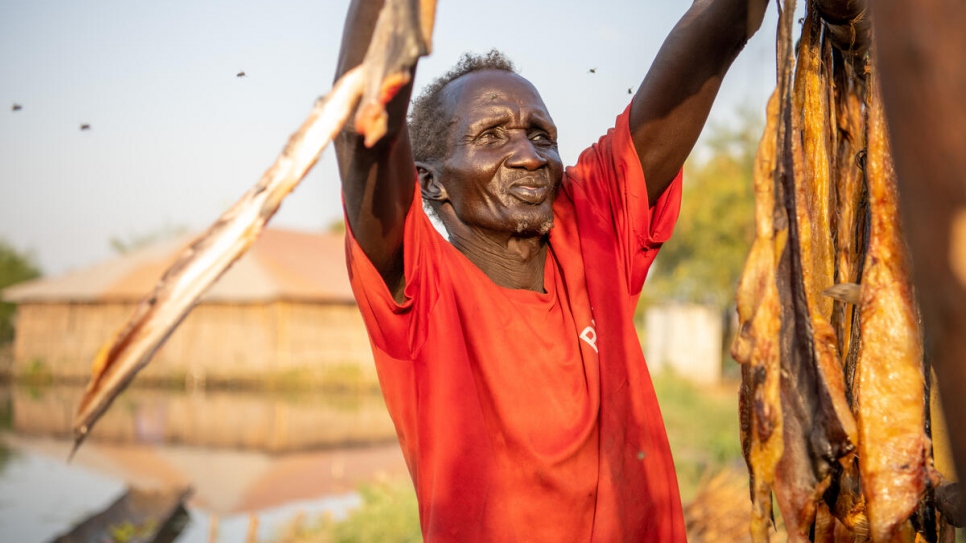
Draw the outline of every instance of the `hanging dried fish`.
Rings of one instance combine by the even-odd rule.
[[[913,541],[915,532],[910,520],[927,488],[939,484],[932,467],[930,441],[925,432],[926,422],[921,334],[908,273],[907,254],[900,228],[895,175],[890,156],[887,132],[880,99],[873,74],[868,130],[868,171],[869,203],[871,211],[870,242],[863,275],[861,299],[861,348],[858,354],[856,388],[860,437],[859,447],[860,469],[873,541]]]
[[[806,14],[793,87],[784,95],[780,130],[784,137],[777,150],[779,203],[775,213],[787,221],[788,242],[779,260],[776,274],[782,307],[781,350],[781,395],[785,449],[776,471],[775,495],[791,541],[808,541],[820,503],[842,458],[854,449],[855,424],[845,393],[835,334],[829,323],[831,304],[819,294],[832,282],[831,244],[828,239],[829,191],[827,151],[825,147],[827,114],[822,108],[822,94],[811,80],[821,78],[820,51],[820,21],[810,7]],[[791,60],[784,69],[791,70]]]
[[[867,91],[874,69],[866,52],[872,41],[864,3],[856,0],[811,0],[807,6],[796,54],[791,54],[790,18],[795,2],[783,1],[779,22],[777,107],[769,101],[766,129],[755,163],[756,237],[736,295],[740,329],[731,353],[742,366],[740,409],[743,452],[749,469],[753,507],[751,533],[755,542],[768,541],[773,493],[784,520],[789,542],[893,542],[936,541],[944,522],[930,491],[940,480],[932,466],[922,339],[905,261],[906,250],[899,225],[887,133],[879,106]],[[762,177],[775,179],[771,191],[763,190]]]
[[[362,89],[362,72],[357,70],[340,80],[328,97],[318,102],[309,117],[292,137],[273,167],[266,172],[262,179],[208,229],[190,244],[164,273],[151,293],[140,301],[135,311],[115,337],[98,352],[93,363],[91,379],[79,404],[73,425],[74,445],[71,455],[89,433],[93,425],[140,370],[144,367],[204,293],[255,241],[284,198],[293,190],[318,158],[319,154],[346,121]]]
[[[914,266],[916,293],[921,303],[927,338],[927,356],[935,371],[950,442],[949,459],[954,458],[958,475],[966,478],[966,370],[966,283],[966,193],[963,189],[963,173],[966,168],[966,69],[962,54],[966,49],[966,3],[946,0],[878,0],[870,3],[876,33],[884,38],[876,42],[876,56],[886,114],[889,122],[901,199]]]
[[[773,516],[771,495],[777,464],[783,453],[783,430],[779,384],[780,366],[778,337],[781,325],[781,311],[775,274],[777,257],[784,250],[785,236],[776,236],[774,221],[775,191],[775,151],[777,143],[777,115],[779,98],[777,89],[768,102],[768,121],[755,159],[754,176],[756,236],[738,288],[736,301],[740,328],[731,351],[735,360],[742,364],[742,385],[740,391],[741,436],[742,448],[751,476],[752,514],[751,531],[757,541],[766,540]]]

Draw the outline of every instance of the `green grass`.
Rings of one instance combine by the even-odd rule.
[[[302,393],[307,392],[316,393],[321,390],[328,392],[379,393],[379,383],[374,373],[369,373],[356,363],[343,363],[328,365],[314,369],[300,368],[278,370],[260,376],[256,379],[226,381],[209,378],[206,387],[217,388],[249,389],[262,391]]]
[[[737,384],[729,383],[714,387],[699,387],[670,372],[654,375],[654,384],[664,418],[670,444],[674,458],[683,502],[688,503],[695,495],[702,480],[715,474],[726,468],[742,462],[739,433]]]
[[[307,522],[304,518],[296,517],[272,541],[276,543],[416,543],[422,541],[420,530],[416,497],[409,478],[363,485],[359,490],[363,503],[342,520],[336,521],[327,516],[321,516]]]
[[[740,449],[737,400],[737,383],[730,382],[716,387],[699,387],[672,373],[654,375],[654,384],[661,406],[676,466],[683,501],[686,505],[693,499],[702,481],[708,479],[730,467],[743,474],[744,467]],[[407,543],[421,541],[416,498],[409,478],[361,486],[362,504],[345,519],[336,521],[326,515],[308,521],[301,517],[291,520],[271,542],[276,543]],[[963,529],[956,531],[956,543],[966,543]]]
[[[741,462],[737,407],[737,385],[730,384],[712,388],[701,388],[669,372],[654,377],[655,387],[662,409],[681,487],[683,501],[687,503],[693,498],[703,478],[712,476],[727,467]],[[366,485],[359,488],[363,503],[342,521],[323,516],[311,519],[295,518],[273,539],[273,543],[405,543],[421,541],[416,498],[410,480],[403,479]]]
[[[53,381],[53,373],[44,359],[40,358],[30,359],[29,363],[18,378],[23,382],[30,385],[50,385]]]
[[[276,370],[253,376],[248,376],[243,378],[205,375],[195,383],[187,371],[172,370],[160,375],[141,375],[132,383],[132,387],[139,387],[159,389],[191,389],[196,386],[209,390],[255,391],[261,393],[289,395],[327,393],[377,394],[380,392],[378,380],[374,372],[368,372],[358,364],[353,362],[348,362],[323,366],[316,368],[297,368]],[[41,361],[33,364],[20,376],[21,380],[45,378],[48,384],[55,381],[51,373]]]

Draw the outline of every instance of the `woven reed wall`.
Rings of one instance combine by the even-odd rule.
[[[140,380],[175,380],[240,381],[261,379],[268,375],[317,380],[333,373],[351,373],[356,377],[376,381],[368,339],[356,305],[278,301],[264,304],[201,304],[192,311],[157,354],[155,360],[138,375]],[[43,372],[57,379],[86,380],[90,374],[90,365],[99,348],[112,337],[133,311],[134,305],[126,303],[47,303],[43,304],[21,304],[18,309],[14,347],[14,373],[18,375]]]

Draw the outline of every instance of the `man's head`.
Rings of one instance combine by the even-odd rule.
[[[431,82],[412,103],[409,116],[409,130],[412,143],[414,159],[419,162],[425,162],[448,154],[449,140],[442,135],[447,134],[451,118],[443,110],[443,89],[452,81],[469,73],[485,70],[499,70],[516,73],[516,70],[511,60],[495,48],[484,55],[474,55],[466,52],[451,69]]]
[[[423,196],[449,231],[457,222],[478,229],[524,235],[546,234],[552,225],[552,204],[563,170],[556,144],[556,127],[534,86],[512,70],[512,63],[495,50],[483,57],[464,56],[456,67],[428,87],[413,105],[410,126],[414,156],[419,170]]]

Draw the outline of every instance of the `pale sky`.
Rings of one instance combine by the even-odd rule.
[[[81,268],[115,256],[109,242],[114,237],[124,240],[176,227],[202,231],[259,179],[309,112],[316,97],[330,89],[348,0],[276,0],[272,2],[241,0],[1,0],[0,5],[0,236],[21,250],[31,251],[47,276]],[[483,52],[495,47],[504,51],[541,93],[559,130],[561,156],[567,164],[605,131],[628,102],[667,33],[692,2],[685,0],[605,0],[583,1],[492,0],[486,3],[445,0],[439,1],[434,54],[420,63],[415,91],[451,66],[464,51]],[[712,122],[729,122],[740,105],[762,111],[774,84],[774,37],[778,13],[773,1],[762,29],[751,41],[730,71],[712,114]],[[286,201],[270,225],[316,231],[341,218],[339,183],[331,148]]]

